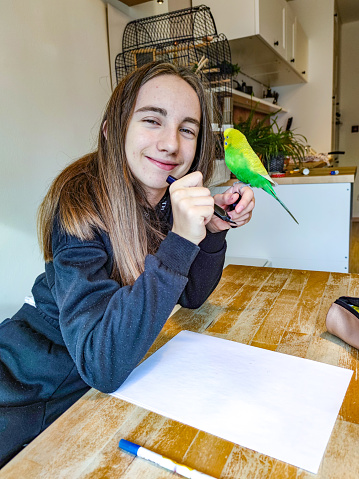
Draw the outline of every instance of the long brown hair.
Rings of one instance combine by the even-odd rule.
[[[200,102],[202,115],[195,157],[189,172],[199,170],[203,173],[204,184],[208,184],[213,172],[214,162],[214,140],[205,90],[199,78],[188,69],[161,62],[155,62],[143,66],[127,76],[118,84],[109,101],[102,121],[98,139],[98,149],[74,162],[64,169],[53,182],[38,211],[38,234],[45,261],[53,260],[52,245],[52,232],[54,219],[57,213],[62,230],[83,240],[93,239],[95,229],[101,229],[108,233],[112,247],[114,260],[111,277],[124,285],[133,283],[143,271],[145,256],[156,251],[163,237],[152,216],[147,213],[151,208],[141,185],[130,170],[125,153],[125,139],[140,87],[156,76],[165,75],[175,75],[186,81],[196,92]],[[106,121],[107,140],[102,132]]]

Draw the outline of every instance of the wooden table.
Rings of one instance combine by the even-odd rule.
[[[359,275],[230,265],[224,271],[222,279],[216,290],[202,307],[193,311],[182,308],[170,317],[149,354],[153,353],[181,330],[186,329],[322,362],[355,370],[317,476],[272,458],[234,444],[94,390],[88,392],[52,425],[0,471],[0,478],[86,478],[147,479],[179,477],[132,455],[121,452],[118,448],[119,439],[124,438],[218,478],[324,479],[359,478],[359,400],[358,351],[328,333],[325,326],[325,317],[331,303],[341,295],[359,296]]]

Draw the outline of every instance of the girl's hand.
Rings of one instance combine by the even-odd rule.
[[[226,210],[228,215],[237,226],[242,226],[249,222],[252,216],[252,211],[255,205],[255,200],[253,190],[247,186],[243,186],[243,183],[236,183],[223,194],[218,194],[214,196],[214,202]],[[231,229],[230,223],[228,223],[215,216],[213,216],[211,220],[207,225],[207,229],[213,233],[217,233],[226,229]],[[238,192],[243,196],[240,201],[236,206],[234,210],[228,212],[228,206],[238,201]]]
[[[187,175],[176,181],[170,187],[169,192],[170,192],[173,215],[173,224],[172,231],[197,245],[206,237],[206,226],[211,220],[214,210],[214,200],[208,188],[203,187],[203,177],[201,172],[197,171]]]

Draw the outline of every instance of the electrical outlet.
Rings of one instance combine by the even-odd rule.
[[[359,201],[359,193],[357,196],[357,201]]]

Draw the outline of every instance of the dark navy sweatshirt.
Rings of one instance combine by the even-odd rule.
[[[107,234],[98,230],[93,240],[84,241],[62,232],[55,221],[53,233],[53,261],[46,264],[45,273],[37,278],[32,290],[36,306],[31,319],[37,331],[59,344],[65,345],[83,381],[88,385],[106,393],[116,390],[143,358],[158,335],[176,304],[189,308],[198,308],[214,290],[220,279],[224,262],[226,246],[226,231],[215,234],[208,232],[206,237],[198,246],[170,231],[156,253],[146,257],[144,271],[132,286],[123,286],[110,277],[113,263],[112,248]],[[170,205],[166,205],[166,211],[170,213]]]

